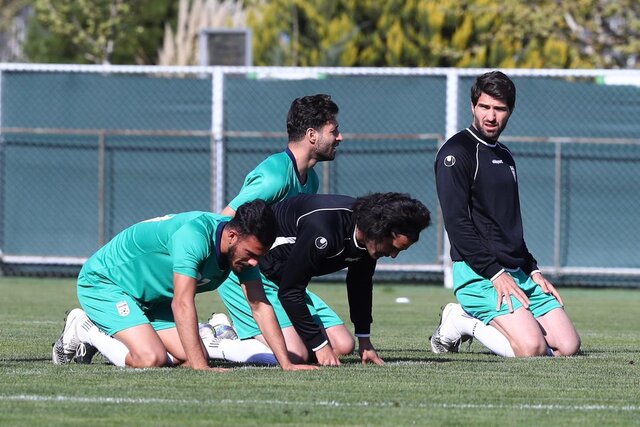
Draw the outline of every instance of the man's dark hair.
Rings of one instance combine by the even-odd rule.
[[[262,245],[266,247],[271,247],[276,237],[278,228],[276,217],[272,209],[262,200],[258,199],[241,205],[237,210],[235,215],[227,225],[234,230],[242,237],[255,236]]]
[[[339,110],[338,106],[332,101],[330,95],[322,94],[306,96],[294,100],[291,105],[287,117],[287,129],[289,141],[300,141],[306,133],[307,129],[312,128],[318,130],[324,126],[327,122],[335,121]]]
[[[506,103],[510,112],[514,111],[516,98],[516,87],[510,78],[500,71],[492,71],[478,76],[471,89],[471,97],[472,105],[475,106],[482,93],[486,93],[492,97],[502,101]]]
[[[430,225],[430,210],[421,202],[412,198],[407,194],[394,192],[387,193],[375,193],[355,199],[353,210],[357,227],[364,233],[367,238],[372,239],[378,242],[385,238],[392,237],[394,233],[404,235],[413,243],[418,241],[420,232]]]

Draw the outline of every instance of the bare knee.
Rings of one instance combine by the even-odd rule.
[[[145,368],[162,367],[167,366],[168,360],[166,352],[161,353],[150,351],[142,352],[135,353],[130,352],[126,360],[126,365],[135,368]]]
[[[296,345],[291,343],[287,343],[289,357],[292,363],[298,364],[303,363],[307,363],[309,360],[309,353],[307,349],[304,345]]]
[[[554,349],[554,356],[572,356],[576,355],[579,351],[581,346],[581,340],[578,336],[573,339],[569,340],[564,340],[560,343],[559,343],[558,347]]]
[[[338,356],[352,354],[355,348],[355,340],[353,336],[344,325],[338,325],[336,326],[330,327],[325,330],[326,335],[334,351]]]
[[[340,337],[340,339],[335,340],[331,340],[331,345],[334,351],[338,355],[348,355],[353,353],[355,349],[355,340],[350,335],[345,337]]]
[[[516,357],[530,357],[545,356],[547,353],[547,344],[545,340],[532,337],[531,339],[521,340],[516,343],[511,343],[514,353]]]

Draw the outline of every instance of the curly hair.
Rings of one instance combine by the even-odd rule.
[[[385,238],[393,236],[393,233],[404,235],[413,243],[418,241],[420,232],[430,225],[430,210],[421,202],[412,198],[406,193],[389,192],[387,193],[375,193],[357,198],[353,205],[353,211],[357,227],[369,238],[379,242]]]
[[[236,231],[241,237],[251,236],[255,236],[262,245],[266,247],[271,247],[276,237],[278,229],[277,221],[273,210],[262,200],[258,199],[253,201],[245,203],[238,208],[234,217],[229,221],[228,226]]]
[[[291,105],[287,117],[287,129],[289,141],[300,141],[306,133],[307,129],[312,128],[318,130],[324,126],[327,122],[335,121],[339,111],[338,106],[331,99],[331,95],[321,94],[306,96],[294,100]]]

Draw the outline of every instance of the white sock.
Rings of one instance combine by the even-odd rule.
[[[269,348],[261,342],[255,339],[239,340],[221,339],[223,340],[214,340],[204,344],[211,359],[218,359],[242,363],[248,363],[270,365],[277,365],[278,363],[273,353]]]
[[[493,326],[486,325],[481,321],[466,314],[453,317],[454,325],[460,332],[463,335],[473,336],[490,350],[497,355],[505,357],[516,357],[508,339]]]
[[[78,337],[81,342],[87,343],[97,348],[100,353],[116,366],[121,367],[126,367],[125,360],[129,350],[122,342],[106,334],[91,322],[82,322],[77,329]]]

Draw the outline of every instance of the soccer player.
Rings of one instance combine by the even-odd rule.
[[[72,310],[66,320],[63,333],[53,346],[53,361],[57,364],[69,363],[74,359],[87,360],[86,348],[99,351],[115,365],[141,368],[183,364],[195,369],[210,369],[205,350],[199,337],[195,301],[195,294],[216,289],[232,271],[237,274],[246,297],[265,337],[283,370],[314,369],[318,367],[291,364],[284,339],[272,309],[265,297],[257,266],[258,259],[265,254],[274,241],[277,224],[272,209],[261,200],[241,205],[233,219],[221,215],[203,212],[189,212],[156,218],[136,224],[122,231],[84,263],[77,281],[77,293],[82,309]]]
[[[319,178],[313,167],[319,162],[333,160],[342,139],[337,118],[340,109],[328,94],[318,94],[297,98],[291,103],[287,116],[288,145],[284,151],[268,157],[247,175],[239,193],[221,213],[232,217],[238,206],[248,201],[262,199],[271,204],[299,194],[316,194],[319,187]],[[251,312],[238,283],[237,277],[232,273],[219,289],[221,297],[230,314],[241,341],[221,340],[208,347],[211,358],[224,358],[231,361],[244,362],[270,363],[265,340],[252,318],[235,314]],[[337,314],[320,298],[307,290],[306,295],[310,311],[319,318],[337,354],[349,354],[354,350],[355,340]],[[277,296],[277,288],[265,287],[266,296],[274,308],[285,338],[290,355],[294,361],[308,360],[308,350],[294,329]],[[263,357],[256,358],[257,341],[263,344]]]
[[[454,292],[460,304],[448,304],[443,311],[440,324],[431,338],[431,349],[437,353],[457,351],[461,341],[474,336],[496,354],[504,356],[539,356],[547,354],[566,356],[575,355],[580,349],[580,337],[563,307],[563,302],[558,292],[537,267],[537,263],[525,244],[520,207],[516,166],[510,150],[498,140],[515,108],[516,90],[512,80],[498,70],[478,76],[471,90],[471,109],[473,120],[471,126],[453,136],[439,149],[435,162],[437,192],[452,250]]]
[[[395,258],[399,252],[405,250],[418,240],[420,232],[430,224],[430,212],[421,202],[399,193],[376,193],[355,199],[351,197],[339,195],[313,195],[303,194],[272,205],[278,221],[278,235],[272,248],[259,263],[265,288],[277,293],[282,306],[305,347],[312,351],[320,365],[340,365],[339,356],[320,316],[311,311],[310,297],[306,289],[311,278],[328,274],[347,268],[346,284],[351,317],[359,343],[359,353],[363,363],[383,364],[370,339],[370,328],[372,321],[372,297],[373,277],[378,258],[385,256]],[[236,323],[242,325],[240,330],[258,330],[249,310],[229,304],[228,308]]]

